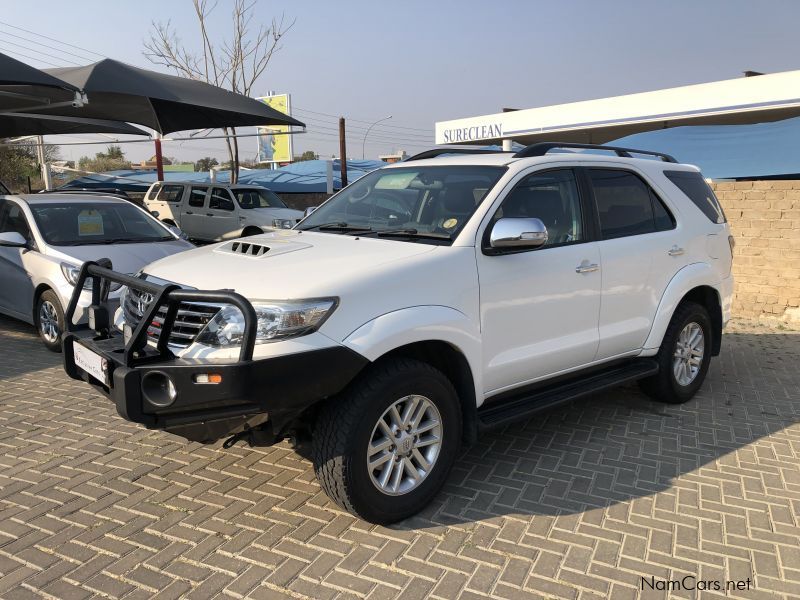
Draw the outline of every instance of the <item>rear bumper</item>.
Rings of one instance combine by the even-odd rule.
[[[87,382],[103,393],[114,403],[118,413],[128,421],[143,424],[149,428],[164,430],[193,441],[208,442],[269,422],[274,433],[280,437],[287,425],[314,404],[341,391],[369,363],[366,358],[347,348],[339,346],[259,360],[219,363],[207,360],[177,359],[147,363],[131,367],[123,363],[123,345],[120,335],[99,341],[73,332],[65,334],[63,347],[65,370],[70,377]],[[74,346],[78,342],[107,361],[108,382],[101,382],[75,365]],[[168,377],[176,391],[175,400],[165,407],[159,399],[153,402],[146,384],[155,377]],[[212,384],[195,382],[197,375],[213,374],[221,376],[221,383]]]

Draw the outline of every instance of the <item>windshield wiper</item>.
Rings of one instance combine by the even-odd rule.
[[[172,238],[163,237],[165,238],[144,239],[128,238],[114,238],[99,240],[87,241],[83,243],[86,245],[107,245],[119,243],[150,243],[158,241],[165,241]]]
[[[389,237],[431,239],[452,241],[451,235],[441,233],[429,232],[421,232],[413,228],[404,228],[402,229],[374,230],[368,233],[373,233],[378,237]]]
[[[350,225],[345,222],[330,222],[301,229],[305,231],[315,230],[324,231],[343,231],[347,232],[352,231],[373,231],[370,227]]]

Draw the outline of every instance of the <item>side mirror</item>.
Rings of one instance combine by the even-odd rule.
[[[548,233],[546,227],[539,218],[501,218],[494,225],[490,234],[490,247],[498,249],[532,249],[539,248],[548,241]]]
[[[28,242],[20,233],[16,232],[4,232],[0,234],[0,246],[5,247],[21,247],[23,248],[28,246]]]
[[[157,211],[150,211],[152,216],[156,218],[158,218],[160,213]]]
[[[312,206],[314,207],[309,207],[305,209],[304,214],[304,218],[307,217],[315,211],[318,207],[319,206]]]

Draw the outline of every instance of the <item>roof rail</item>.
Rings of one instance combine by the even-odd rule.
[[[403,161],[404,162],[433,158],[446,154],[490,154],[499,153],[503,151],[478,148],[435,148],[430,150],[424,151],[408,158]]]
[[[611,146],[590,144],[572,143],[543,142],[530,145],[514,154],[515,158],[543,156],[552,149],[567,148],[585,149],[604,150],[614,152],[620,157],[632,158],[631,154],[640,154],[660,157],[664,162],[675,163],[679,162],[669,154],[659,152],[626,148]]]

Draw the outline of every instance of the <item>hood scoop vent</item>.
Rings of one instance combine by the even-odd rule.
[[[225,249],[232,253],[255,257],[263,256],[265,254],[270,251],[270,247],[254,243],[242,241],[235,241],[226,248]]]

